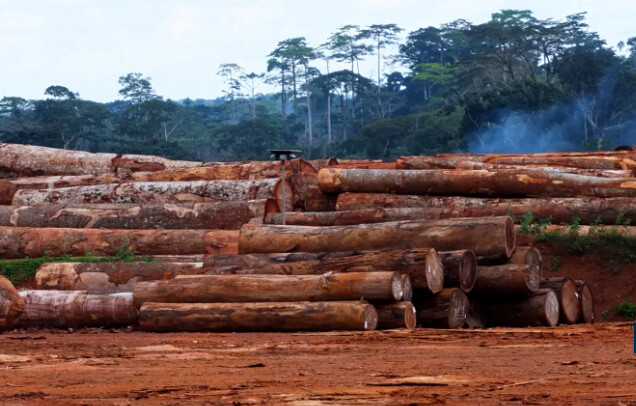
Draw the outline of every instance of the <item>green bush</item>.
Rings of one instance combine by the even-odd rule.
[[[624,317],[627,320],[635,320],[636,318],[636,305],[632,302],[622,302],[622,303],[616,306],[613,310],[617,313]]]

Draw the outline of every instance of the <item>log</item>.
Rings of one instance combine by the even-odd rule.
[[[504,297],[489,296],[487,300],[483,299],[482,304],[484,310],[487,315],[488,326],[508,326],[517,327],[540,326],[556,326],[559,319],[559,304],[557,296],[555,292],[548,289],[538,291],[528,297],[516,297],[512,296]]]
[[[345,211],[331,211],[301,212],[287,213],[285,217],[286,225],[313,226],[325,226],[348,225],[367,224],[396,221],[415,220],[432,220],[439,219],[439,216],[430,213],[427,209],[411,208],[396,208],[392,209],[368,209]],[[282,224],[282,213],[267,213],[264,219],[264,224]]]
[[[398,329],[402,328],[413,329],[416,327],[416,309],[410,301],[403,301],[392,303],[379,305],[375,305],[378,317],[377,329]]]
[[[180,274],[195,274],[203,272],[202,263],[132,262],[110,262],[94,263],[52,262],[41,265],[36,271],[35,280],[37,289],[54,290],[76,290],[99,291],[131,291],[135,283],[143,281],[171,279]]]
[[[216,255],[204,259],[204,274],[240,274],[321,275],[328,272],[342,273],[347,272],[372,272],[395,271],[409,275],[413,288],[426,289],[434,293],[440,292],[444,285],[444,270],[435,250],[428,248],[417,248],[404,250],[358,251],[323,253],[248,254],[242,255]]]
[[[560,166],[578,168],[592,170],[633,170],[636,166],[636,161],[633,160],[634,156],[503,156],[499,157],[490,157],[484,162],[495,164],[535,165],[548,166]]]
[[[581,308],[577,286],[573,279],[566,277],[552,277],[552,278],[541,279],[540,287],[543,289],[552,289],[557,295],[559,302],[560,315],[559,320],[561,324],[575,324],[578,320],[581,312]]]
[[[75,151],[28,145],[16,144],[0,144],[0,172],[10,173],[19,176],[59,175],[81,175],[107,173],[111,172],[115,173],[120,170],[136,172],[147,171],[157,171],[169,168],[183,168],[201,166],[202,162],[176,161],[149,155],[141,155],[102,153],[93,153],[81,151]]]
[[[293,208],[306,211],[329,211],[335,209],[336,196],[326,195],[321,192],[318,186],[317,175],[308,173],[299,173],[290,177],[290,183],[293,194]]]
[[[25,310],[25,305],[24,301],[12,283],[6,278],[0,275],[0,332],[10,330]]]
[[[132,293],[128,292],[104,294],[90,294],[84,291],[61,291],[39,290],[29,290],[20,292],[27,308],[17,322],[17,327],[26,328],[53,327],[58,328],[99,327],[124,327],[137,324],[137,310],[134,306]]]
[[[393,272],[371,272],[367,273],[349,273],[314,275],[182,275],[174,280],[138,282],[134,287],[135,305],[139,307],[146,302],[179,303],[244,302],[281,302],[355,300],[363,298],[367,300],[389,300],[398,301],[403,298],[403,282],[400,274]]]
[[[593,294],[590,286],[586,281],[576,280],[575,282],[577,286],[578,295],[580,302],[580,306],[581,310],[580,315],[580,323],[594,323],[594,305]]]
[[[173,203],[206,203],[224,201],[239,201],[269,199],[280,199],[276,192],[280,180],[274,179],[264,179],[251,181],[229,181],[225,180],[215,181],[171,182],[135,182],[129,183],[73,187],[53,189],[25,190],[20,190],[15,193],[12,205],[17,206],[25,206],[41,204],[65,204],[125,203],[144,204]],[[291,196],[292,190],[288,183],[286,192]],[[282,200],[276,200],[281,205]]]
[[[527,212],[531,212],[534,219],[545,219],[550,217],[553,224],[569,224],[574,217],[581,218],[580,224],[591,224],[597,222],[600,218],[600,224],[615,224],[619,215],[636,220],[636,206],[634,198],[603,198],[591,197],[569,198],[527,198],[521,199],[475,198],[454,196],[442,197],[410,195],[400,195],[377,193],[344,193],[337,196],[336,210],[343,211],[370,209],[384,209],[407,208],[411,210],[422,209],[418,214],[430,219],[441,219],[459,217],[480,217],[510,215],[517,219],[522,219]]]
[[[509,258],[515,247],[514,225],[510,217],[492,217],[488,218],[463,218],[432,221],[409,221],[347,226],[315,227],[269,225],[246,225],[241,228],[239,239],[239,253],[295,252],[328,252],[362,250],[368,250],[428,247],[446,251],[461,249],[472,249],[477,255]]]
[[[317,159],[306,161],[309,163],[317,170],[321,169],[325,167],[334,165],[338,164],[338,159],[331,157],[332,158],[327,158]]]
[[[29,257],[33,258],[43,256],[47,253],[51,256],[84,256],[88,250],[95,256],[113,256],[121,249],[134,248],[135,255],[184,255],[206,253],[233,254],[237,252],[237,243],[238,231],[232,230],[116,230],[94,229],[46,228],[22,228],[0,227],[0,259],[15,259]]]
[[[542,259],[542,255],[538,249],[534,247],[527,246],[525,247],[516,247],[515,251],[508,262],[521,265],[523,264],[536,266],[541,271],[543,264]]]
[[[139,324],[142,330],[156,332],[188,331],[193,332],[246,332],[354,330],[369,331],[375,329],[378,321],[378,316],[373,305],[357,302],[303,302],[299,303],[144,303],[139,312]]]
[[[454,169],[458,162],[465,158],[462,156],[445,157],[429,156],[405,156],[397,158],[396,162],[396,169],[416,169],[420,170],[425,169]]]
[[[466,327],[473,329],[481,329],[486,328],[487,324],[487,316],[482,308],[481,301],[478,295],[472,295],[468,297],[470,303],[468,313],[466,319]]]
[[[466,161],[460,161],[456,164],[455,169],[466,170],[490,170],[507,169],[524,170],[530,167],[543,170],[550,171],[557,173],[566,173],[591,176],[614,178],[628,178],[634,176],[633,170],[613,170],[591,169],[583,169],[570,167],[552,166],[515,165],[513,164],[493,164],[480,162]]]
[[[481,295],[508,295],[513,296],[528,295],[538,290],[540,286],[540,272],[539,268],[533,265],[504,264],[495,266],[477,266],[477,278],[474,288],[474,292]]]
[[[467,250],[457,250],[437,253],[443,266],[444,274],[444,287],[459,287],[463,292],[468,293],[474,288],[477,276],[477,258],[473,251]]]
[[[261,224],[265,213],[266,200],[251,200],[208,203],[152,204],[135,205],[131,204],[42,205],[30,206],[0,206],[0,226],[54,228],[97,228],[120,229],[219,229],[238,230],[245,223]]]
[[[340,163],[332,165],[329,165],[329,168],[346,169],[397,169],[395,162],[353,162],[349,163],[345,162],[344,163]]]
[[[469,302],[467,297],[460,289],[454,288],[446,288],[436,295],[432,296],[418,296],[418,300],[414,303],[417,314],[417,321],[422,327],[443,328],[459,328],[463,326],[466,320],[469,308]]]
[[[557,173],[540,169],[512,170],[503,169],[497,170],[384,170],[338,169],[324,168],[319,171],[318,176],[319,187],[323,193],[338,193],[347,192],[445,195],[517,197],[576,197],[581,196],[604,197],[636,197],[636,178],[604,178],[564,173]]]

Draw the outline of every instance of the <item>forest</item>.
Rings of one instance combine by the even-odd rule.
[[[35,101],[5,94],[0,103],[0,142],[29,144],[85,151],[153,154],[170,158],[213,161],[269,159],[268,148],[292,147],[302,150],[304,158],[320,158],[329,156],[394,160],[399,155],[433,154],[440,152],[528,152],[598,150],[636,144],[636,36],[611,47],[587,26],[585,12],[560,19],[538,20],[530,10],[503,10],[492,15],[490,21],[477,24],[461,19],[436,27],[431,26],[406,33],[397,24],[349,25],[338,28],[321,44],[309,44],[303,36],[281,40],[263,59],[263,71],[250,73],[232,62],[221,64],[216,73],[224,79],[223,96],[212,99],[169,100],[155,93],[150,76],[138,72],[124,73],[118,81],[120,99],[107,104],[82,99],[77,91],[55,83],[43,90],[44,97]],[[366,77],[360,73],[360,61],[377,62],[377,77]],[[258,91],[265,83],[275,87],[276,92],[264,94]]]

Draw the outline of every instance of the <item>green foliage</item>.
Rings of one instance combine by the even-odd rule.
[[[636,320],[636,305],[632,302],[627,302],[625,301],[616,306],[613,310],[617,313],[622,316],[627,320]]]
[[[547,218],[535,221],[533,215],[531,211],[527,211],[524,215],[520,221],[520,226],[519,231],[524,234],[533,235],[538,235],[543,233],[547,227],[551,225],[552,220],[551,216]]]
[[[561,258],[558,256],[553,256],[552,261],[550,268],[550,271],[555,271],[559,269],[562,265],[563,264]]]

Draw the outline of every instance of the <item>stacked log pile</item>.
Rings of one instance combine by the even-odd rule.
[[[542,256],[533,247],[518,247],[513,219],[532,211],[536,218],[551,216],[554,223],[567,223],[576,215],[582,224],[613,223],[620,217],[634,214],[636,152],[629,150],[612,152],[520,155],[441,154],[433,157],[403,157],[394,162],[328,159],[311,161],[296,159],[285,162],[286,182],[280,182],[281,162],[245,162],[213,163],[174,161],[149,156],[97,154],[0,143],[0,218],[0,259],[63,255],[82,256],[87,251],[99,256],[112,255],[126,245],[137,254],[155,256],[160,262],[110,263],[48,263],[39,268],[35,280],[37,289],[16,293],[1,287],[5,318],[0,317],[0,326],[40,327],[124,326],[137,324],[146,331],[283,331],[430,327],[544,326],[593,320],[592,290],[587,283],[566,278],[541,279]],[[282,207],[288,211],[283,224]]]

